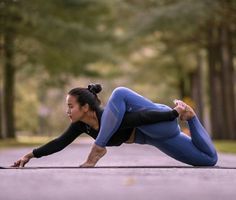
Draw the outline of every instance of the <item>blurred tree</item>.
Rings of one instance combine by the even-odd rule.
[[[235,70],[233,66],[233,39],[232,34],[235,34],[235,27],[236,17],[235,13],[236,9],[236,2],[229,0],[225,1],[217,1],[218,3],[214,10],[212,18],[207,21],[207,47],[208,53],[209,71],[210,89],[209,87],[210,93],[211,117],[212,121],[212,128],[216,138],[219,139],[236,139],[236,133],[235,135],[236,125],[236,110],[234,84],[234,78]]]
[[[3,106],[2,107],[2,131],[6,137],[13,138],[15,137],[15,133],[14,112],[14,82],[15,68],[13,60],[14,56],[14,49],[15,31],[15,27],[10,25],[14,22],[15,23],[19,22],[18,13],[14,6],[12,6],[12,2],[10,0],[8,5],[9,6],[5,6],[5,2],[1,2],[1,26],[2,24],[1,36],[3,39],[3,71],[2,75],[3,79],[3,92],[2,97],[3,95],[2,102]]]
[[[196,70],[190,74],[190,83],[191,89],[190,87],[191,94],[192,95],[190,95],[195,102],[196,105],[194,106],[197,112],[197,114],[201,120],[203,120],[204,114],[203,107],[204,109],[204,88],[203,83],[205,80],[204,81],[203,68],[203,57],[200,52],[196,55]],[[201,109],[196,109],[197,108],[203,108]]]
[[[3,55],[3,33],[2,35],[3,31],[2,29],[3,25],[2,8],[2,3],[0,3],[0,139],[4,138],[3,137],[2,126],[2,77],[3,59],[2,61]]]
[[[61,86],[73,75],[79,75],[100,76],[103,71],[99,69],[93,70],[92,62],[101,61],[97,66],[101,66],[105,63],[111,63],[113,67],[119,65],[124,68],[129,67],[129,69],[124,69],[125,74],[133,73],[128,79],[133,79],[133,83],[159,85],[159,90],[163,89],[163,85],[169,86],[165,95],[169,98],[178,95],[174,92],[178,90],[180,98],[191,97],[194,101],[200,117],[207,105],[211,107],[212,131],[215,138],[229,139],[236,137],[235,131],[235,107],[234,76],[235,70],[233,64],[235,45],[235,0],[218,0],[214,1],[208,0],[163,0],[159,1],[123,0],[118,1],[100,0],[50,0],[43,3],[39,0],[31,1],[3,0],[0,5],[4,12],[0,12],[1,16],[1,35],[4,40],[4,73],[10,73],[3,75],[4,85],[4,108],[12,113],[14,102],[14,74],[27,72],[30,76],[36,73],[41,74],[39,98],[46,93],[48,86],[55,85]],[[204,76],[208,70],[209,92],[205,92]],[[154,98],[160,93],[151,86],[151,92]],[[1,118],[9,121],[13,116],[9,113]],[[209,105],[203,103],[204,96],[209,96]],[[13,128],[14,125],[4,123],[6,127]],[[6,89],[6,85],[9,80],[10,87]],[[10,99],[10,105],[5,103]],[[226,117],[221,117],[223,112]],[[112,73],[117,74],[116,69]]]
[[[109,19],[104,17],[110,14],[109,5],[108,1],[60,0],[51,0],[43,3],[39,0],[33,1],[25,0],[21,1],[13,0],[6,0],[1,2],[1,13],[2,29],[1,34],[3,37],[3,56],[4,60],[3,71],[3,104],[2,108],[4,131],[7,137],[15,137],[14,112],[14,98],[15,94],[14,87],[15,73],[21,72],[24,66],[29,66],[29,73],[47,72],[48,76],[43,77],[41,83],[48,86],[53,85],[63,85],[68,79],[69,75],[99,75],[87,69],[87,64],[95,61],[99,59],[104,59],[112,62],[115,60],[109,56],[112,49],[109,41],[113,40],[106,26],[112,25]],[[46,88],[42,85],[41,89]]]
[[[137,51],[141,45],[154,50],[155,55],[145,59],[138,65],[143,65],[140,68],[140,73],[137,74],[139,78],[142,77],[146,81],[155,79],[150,77],[156,76],[156,83],[161,84],[164,80],[166,84],[168,84],[170,89],[173,88],[178,90],[180,98],[190,97],[194,98],[197,110],[200,115],[200,119],[203,112],[203,97],[198,95],[203,95],[203,87],[196,84],[201,83],[200,68],[204,68],[199,60],[199,53],[203,47],[202,46],[202,35],[200,27],[202,22],[197,19],[204,18],[207,9],[202,1],[195,2],[191,0],[179,1],[181,0],[169,1],[148,1],[142,2],[138,1],[133,5],[133,1],[126,0],[126,5],[128,12],[133,11],[131,19],[126,27],[129,33],[128,36],[123,43],[126,44],[131,51]],[[130,40],[132,42],[125,43]],[[148,76],[144,76],[146,72]],[[131,9],[131,6],[136,8]]]
[[[211,121],[213,137],[219,139],[236,139],[235,126],[236,122],[235,113],[235,107],[234,76],[235,70],[233,67],[233,33],[235,36],[235,15],[236,1],[232,0],[222,1],[223,0],[212,1],[204,0],[200,1],[186,0],[179,0],[147,1],[143,2],[136,0],[126,0],[125,3],[127,11],[132,11],[133,16],[129,24],[129,36],[125,41],[133,41],[128,44],[135,51],[140,42],[138,40],[144,41],[151,37],[158,36],[154,44],[158,44],[162,41],[164,47],[161,52],[156,52],[160,55],[152,58],[158,59],[156,65],[160,64],[161,57],[173,56],[172,61],[168,63],[175,67],[166,67],[166,71],[171,75],[170,69],[179,72],[174,74],[178,80],[179,89],[181,96],[191,96],[196,104],[200,114],[203,113],[204,104],[203,103],[203,90],[201,73],[204,66],[198,53],[203,50],[207,51],[209,67],[209,102],[211,110]],[[148,67],[149,74],[155,73],[156,69]],[[145,67],[141,71],[143,77],[145,77]],[[148,66],[141,62],[144,67]],[[195,63],[190,61],[195,59]],[[160,72],[160,67],[158,67],[158,72]],[[223,112],[225,117],[221,116]],[[136,7],[131,9],[131,6]]]

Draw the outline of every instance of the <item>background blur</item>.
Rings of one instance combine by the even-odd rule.
[[[12,0],[0,0],[0,116],[0,138],[3,140],[7,138],[15,138],[21,135],[41,135],[48,136],[59,135],[69,124],[65,113],[66,109],[65,98],[68,90],[74,87],[86,87],[90,83],[102,83],[103,89],[99,99],[105,104],[112,90],[118,86],[126,86],[151,99],[156,102],[164,103],[173,107],[172,101],[176,98],[183,99],[195,108],[202,122],[211,133],[214,139],[236,140],[236,75],[235,71],[236,53],[236,0],[111,0]]]

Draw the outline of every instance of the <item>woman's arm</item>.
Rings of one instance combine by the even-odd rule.
[[[75,122],[77,123],[72,123],[62,135],[56,138],[44,145],[40,147],[33,150],[33,153],[34,157],[39,158],[43,156],[46,156],[57,152],[60,151],[70,144],[81,134],[85,131],[82,126],[80,122]]]
[[[15,162],[14,163],[11,167],[24,167],[25,164],[29,162],[30,159],[34,157],[36,158],[40,158],[40,157],[49,155],[57,152],[63,149],[71,143],[81,134],[85,131],[83,127],[80,122],[75,122],[77,123],[72,123],[62,135],[57,138],[52,140],[44,145],[40,146],[40,147],[35,149],[31,152],[25,155]]]
[[[150,110],[145,110],[137,112],[134,112],[130,113],[126,112],[121,123],[120,128],[128,128],[151,124],[166,121],[171,121],[175,119],[179,116],[179,114],[177,110],[174,109],[170,111],[164,111]]]

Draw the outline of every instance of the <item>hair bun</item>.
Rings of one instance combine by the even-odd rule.
[[[102,86],[99,84],[89,84],[88,86],[88,90],[93,93],[96,94],[97,94],[102,91]]]

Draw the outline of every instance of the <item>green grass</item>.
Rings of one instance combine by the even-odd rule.
[[[215,146],[216,148],[219,152],[230,153],[235,153],[236,155],[236,141],[232,141],[223,140],[219,141],[214,141]]]
[[[41,145],[47,142],[53,138],[47,137],[41,137],[31,136],[33,137],[25,136],[20,136],[22,137],[18,137],[15,139],[8,139],[0,140],[0,150],[2,149],[16,147],[29,147]]]

